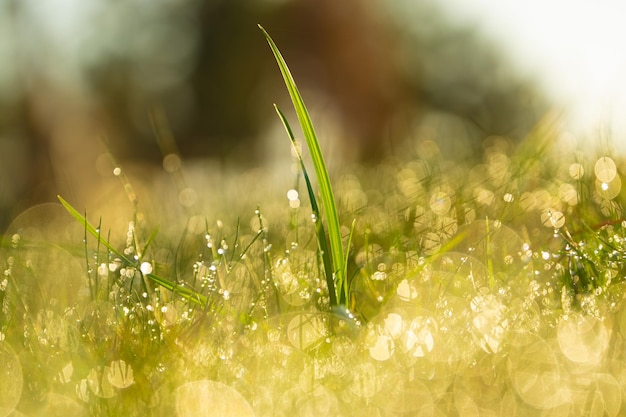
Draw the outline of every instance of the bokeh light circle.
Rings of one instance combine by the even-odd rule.
[[[220,382],[205,379],[189,382],[178,387],[175,391],[175,404],[177,417],[254,417],[255,413],[246,399],[237,391],[233,388]]]
[[[615,163],[612,158],[606,157],[600,157],[596,162],[594,166],[594,172],[597,179],[601,182],[606,183],[610,183],[616,176],[617,172],[617,168]]]

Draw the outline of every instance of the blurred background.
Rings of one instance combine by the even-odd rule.
[[[519,142],[549,108],[576,101],[589,102],[581,87],[611,90],[610,75],[620,74],[621,61],[613,59],[616,50],[608,40],[621,39],[612,29],[618,18],[608,3],[597,2],[598,8],[613,17],[607,21],[597,14],[590,14],[582,2],[523,2],[527,6],[490,0],[426,0],[383,2],[316,0],[155,0],[148,2],[140,0],[1,0],[0,5],[0,226],[3,231],[11,219],[33,204],[55,200],[57,194],[77,199],[98,188],[99,181],[112,176],[110,155],[149,180],[152,170],[162,168],[164,154],[179,153],[184,161],[205,161],[216,169],[252,169],[276,163],[273,153],[277,146],[286,149],[286,139],[272,106],[275,101],[286,111],[290,105],[275,62],[257,24],[261,23],[273,37],[294,74],[331,160],[375,164],[387,156],[411,154],[417,135],[426,135],[460,159],[479,158],[482,138],[498,134]],[[579,69],[592,67],[589,62],[609,59],[602,72],[585,79]],[[555,58],[559,49],[569,52],[566,60]],[[601,31],[599,40],[593,37],[596,30]]]

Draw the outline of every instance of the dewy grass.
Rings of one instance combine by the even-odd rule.
[[[332,265],[333,281],[338,285],[329,285],[329,291],[331,299],[331,306],[346,302],[347,286],[345,271],[346,262],[342,243],[341,232],[335,200],[328,172],[313,125],[306,107],[294,80],[283,57],[272,39],[263,27],[259,25],[275,57],[284,80],[309,149],[319,184],[330,244],[330,259],[328,252],[323,252],[324,262]],[[281,115],[281,120],[286,124],[286,119]],[[312,198],[310,204],[315,204]],[[289,133],[290,128],[285,125]],[[318,218],[317,222],[323,220]]]
[[[140,267],[141,259],[134,260],[128,257],[113,246],[101,235],[100,229],[90,224],[86,217],[82,215],[65,200],[61,196],[57,196],[60,202],[71,215],[83,225],[87,233],[97,239],[98,244],[102,244],[110,251],[120,258],[124,262],[125,266],[132,266],[141,271]],[[206,305],[207,300],[205,296],[192,289],[178,285],[177,283],[152,273],[143,273],[141,274],[155,283],[196,303],[202,305]],[[144,246],[147,247],[154,237],[156,233],[152,233]]]
[[[292,130],[286,118],[276,104],[275,106],[276,111],[284,126],[291,141],[301,168],[305,181],[310,202],[315,224],[319,250],[322,256],[327,285],[329,293],[329,303],[331,307],[338,305],[339,287],[335,288],[331,257],[329,256],[328,245],[325,231],[321,219],[320,212],[314,190],[300,152],[297,146],[296,140]]]
[[[196,206],[200,215],[161,217],[161,229],[152,228],[137,211],[136,199],[123,246],[123,235],[102,232],[102,224],[91,223],[64,199],[26,211],[11,224],[0,248],[4,268],[0,289],[0,415],[189,416],[221,417],[394,415],[554,415],[623,415],[626,318],[626,222],[624,217],[626,157],[606,151],[595,154],[556,144],[554,124],[545,124],[520,149],[504,138],[486,138],[483,161],[465,168],[445,159],[429,134],[410,139],[412,144],[427,150],[403,158],[376,168],[337,176],[337,204],[317,198],[302,158],[298,155],[316,221],[315,227],[292,206],[271,200],[262,215],[255,200],[224,204],[233,217],[215,221],[222,195]],[[339,243],[337,211],[355,213],[347,244],[353,251],[349,271],[358,271],[347,283],[346,260],[341,265],[330,244],[332,234]],[[362,327],[340,306],[348,297]],[[231,190],[246,175],[221,178]],[[283,113],[276,109],[292,141],[294,135]],[[286,78],[287,87],[300,99],[292,79]],[[250,228],[238,215],[249,210]],[[320,152],[316,156],[328,181]],[[122,187],[129,193],[130,185],[124,177]]]

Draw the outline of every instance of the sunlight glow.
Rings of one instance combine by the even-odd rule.
[[[571,127],[576,133],[598,134],[598,128],[611,129],[614,137],[626,131],[626,123],[619,121],[626,108],[626,49],[622,46],[626,35],[624,21],[626,3],[616,0],[601,0],[593,2],[578,0],[531,0],[524,2],[502,2],[495,0],[445,0],[441,2],[451,15],[460,22],[477,24],[485,35],[500,45],[505,56],[512,61],[522,74],[537,78],[543,88],[556,105],[564,108],[569,116]],[[615,145],[625,141],[613,139]]]

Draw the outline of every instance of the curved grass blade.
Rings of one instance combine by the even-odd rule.
[[[121,252],[114,248],[101,234],[99,230],[89,223],[85,216],[82,215],[65,200],[61,196],[57,196],[60,202],[70,214],[84,226],[86,231],[95,238],[103,245],[128,265],[136,265],[137,262],[129,258]],[[149,279],[155,283],[197,304],[204,306],[208,302],[205,296],[190,288],[181,286],[174,282],[152,273],[144,275]]]
[[[337,299],[340,295],[335,287],[332,271],[332,265],[328,250],[328,244],[323,224],[320,220],[320,214],[312,185],[302,158],[301,154],[296,146],[296,141],[291,128],[285,116],[275,103],[274,105],[275,109],[279,116],[296,151],[296,154],[302,170],[306,185],[313,214],[317,220],[315,222],[315,226],[318,239],[318,245],[322,256],[328,289],[331,307],[337,305]]]
[[[284,59],[269,34],[259,25],[275,57],[289,93],[312,158],[319,185],[327,226],[332,259],[333,272],[336,282],[343,286],[345,282],[344,270],[345,262],[340,229],[335,200],[326,166],[312,122],[302,98]]]
[[[346,257],[346,261],[343,268],[343,273],[345,278],[345,282],[340,282],[342,285],[342,287],[338,287],[337,291],[340,300],[340,304],[348,306],[349,286],[350,282],[348,279],[348,263]],[[352,245],[352,239],[356,223],[356,219],[354,219],[351,225],[350,232],[346,246],[346,254],[349,254],[351,243]]]

